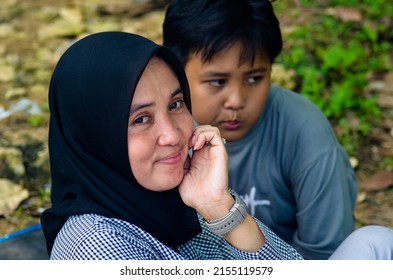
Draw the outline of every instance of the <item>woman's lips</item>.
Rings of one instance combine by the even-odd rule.
[[[169,156],[162,158],[159,160],[158,161],[159,163],[166,164],[177,164],[181,159],[181,152],[177,152],[177,153],[169,155]]]
[[[236,130],[240,128],[241,126],[241,122],[234,120],[236,121],[224,121],[223,123],[223,127],[227,130]]]

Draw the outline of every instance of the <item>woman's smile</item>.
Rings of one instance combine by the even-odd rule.
[[[178,151],[178,152],[170,154],[170,155],[163,157],[156,161],[156,163],[163,164],[173,165],[177,164],[181,161],[182,157],[182,155],[181,151]]]

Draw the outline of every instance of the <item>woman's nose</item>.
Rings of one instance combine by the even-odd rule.
[[[166,117],[166,118],[161,120],[159,124],[159,131],[162,131],[161,132],[158,138],[158,144],[161,145],[175,145],[179,143],[180,139],[180,131],[177,123],[170,117]]]

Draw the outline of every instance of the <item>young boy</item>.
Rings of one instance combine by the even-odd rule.
[[[172,49],[184,64],[191,90],[193,115],[198,124],[210,124],[218,127],[222,137],[226,139],[229,158],[229,186],[237,191],[247,203],[250,212],[266,224],[282,238],[293,246],[307,259],[327,259],[337,247],[353,230],[353,213],[357,192],[355,177],[347,155],[338,142],[329,122],[319,109],[300,95],[271,84],[271,66],[283,47],[278,19],[275,15],[270,0],[174,0],[168,6],[163,27],[164,45]]]

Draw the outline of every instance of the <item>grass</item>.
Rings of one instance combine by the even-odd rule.
[[[278,16],[284,24],[283,33],[284,49],[276,62],[296,71],[295,83],[293,89],[308,98],[320,108],[333,124],[339,128],[338,138],[350,156],[357,156],[359,148],[369,133],[371,128],[379,123],[382,113],[378,105],[375,93],[366,90],[369,82],[369,77],[376,74],[381,75],[393,70],[390,56],[393,52],[393,6],[390,1],[380,0],[359,1],[355,0],[317,1],[300,0],[302,1],[277,1],[273,4]],[[290,16],[290,23],[297,23],[289,28],[284,25]]]

